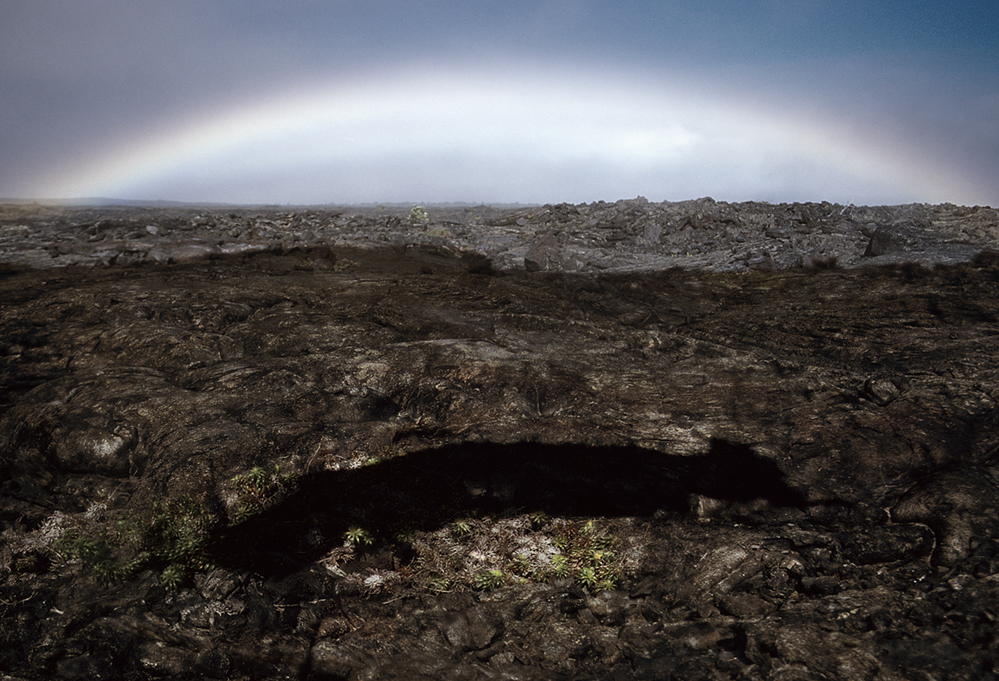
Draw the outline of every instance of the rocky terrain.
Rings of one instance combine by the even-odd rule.
[[[72,208],[31,205],[9,206],[0,215],[0,263],[38,268],[179,263],[263,251],[290,251],[314,247],[391,245],[396,248],[421,247],[486,256],[497,271],[634,272],[681,268],[719,271],[772,270],[835,263],[843,267],[909,263],[932,265],[966,262],[999,242],[995,208],[915,205],[888,207],[863,207],[822,204],[721,203],[708,198],[674,203],[651,203],[640,197],[626,201],[500,209],[487,206],[426,208],[373,207],[336,209],[222,208]]]
[[[640,199],[575,206],[323,209],[4,206],[0,214],[0,669],[7,679],[663,679],[898,680],[987,679],[999,676],[999,211],[982,207],[728,204],[709,200],[656,204]]]

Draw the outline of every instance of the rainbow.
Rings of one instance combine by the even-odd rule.
[[[709,194],[723,200],[826,200],[857,204],[924,202],[982,203],[981,191],[913,146],[873,131],[859,131],[822,114],[786,114],[766,102],[720,97],[681,79],[665,81],[604,71],[524,70],[414,68],[346,82],[314,83],[268,98],[202,110],[150,134],[90,154],[87,163],[61,169],[38,184],[39,197],[102,197],[245,203],[309,203],[475,201],[576,202],[644,195],[654,200],[691,198]]]

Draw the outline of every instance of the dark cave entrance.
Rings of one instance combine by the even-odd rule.
[[[804,497],[787,485],[778,466],[746,446],[713,438],[708,454],[700,456],[673,456],[635,446],[617,447],[610,446],[466,443],[419,451],[358,469],[313,474],[300,481],[297,491],[279,504],[230,529],[216,542],[218,563],[271,576],[286,574],[313,562],[341,541],[350,527],[362,527],[375,541],[387,541],[403,532],[436,530],[463,516],[508,515],[539,512],[559,517],[648,517],[658,512],[688,513],[691,493],[738,503],[762,498],[777,506],[804,506]]]

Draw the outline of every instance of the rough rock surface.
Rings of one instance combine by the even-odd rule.
[[[681,268],[720,271],[772,270],[836,263],[842,267],[908,263],[931,265],[965,262],[999,242],[999,214],[992,208],[918,204],[890,207],[865,207],[819,204],[723,203],[707,198],[692,201],[652,203],[641,197],[617,202],[499,209],[486,206],[431,208],[429,214],[394,208],[318,210],[249,209],[81,208],[12,205],[0,213],[0,262],[42,268],[78,265],[134,265],[175,263],[268,250],[280,254],[317,247],[388,244],[396,248],[425,246],[485,256],[498,271],[634,272]],[[325,267],[322,256],[307,264],[299,258],[296,267]]]
[[[429,223],[400,210],[5,208],[0,216],[0,523],[0,668],[15,678],[419,679],[988,679],[999,674],[999,367],[999,215],[989,208],[682,203],[654,204],[638,200],[583,206],[429,209]]]

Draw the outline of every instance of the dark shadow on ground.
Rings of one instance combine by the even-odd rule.
[[[217,543],[217,561],[223,565],[252,570],[266,576],[281,576],[310,563],[341,542],[349,527],[359,526],[378,539],[388,539],[403,531],[439,529],[461,516],[490,514],[501,515],[541,511],[551,516],[650,516],[658,511],[687,513],[691,493],[738,503],[764,498],[776,506],[804,506],[804,496],[787,486],[778,467],[746,446],[714,438],[707,455],[689,457],[673,456],[637,447],[601,447],[523,443],[514,445],[464,444],[417,452],[354,470],[317,473],[302,480],[299,489],[282,503],[230,529]]]

